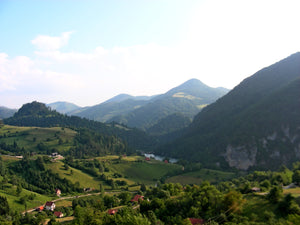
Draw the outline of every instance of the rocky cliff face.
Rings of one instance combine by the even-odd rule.
[[[295,131],[291,131],[290,126],[282,126],[281,129],[270,134],[265,137],[258,140],[253,140],[246,145],[237,145],[235,146],[231,144],[227,145],[226,150],[224,155],[223,155],[229,166],[242,170],[247,170],[253,166],[259,167],[268,164],[272,161],[274,165],[289,164],[295,161],[300,160],[300,126]]]
[[[230,167],[234,167],[241,170],[246,170],[250,167],[255,165],[256,163],[257,146],[248,147],[248,148],[245,146],[239,146],[233,147],[235,146],[228,145],[226,149],[225,158],[228,163]]]

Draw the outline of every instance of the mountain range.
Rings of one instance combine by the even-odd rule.
[[[151,96],[133,96],[126,94],[120,94],[100,104],[88,107],[79,107],[71,103],[65,102],[57,102],[46,105],[57,111],[69,115],[73,115],[92,120],[103,122],[111,122],[113,121],[131,127],[135,127],[147,131],[153,134],[159,135],[167,133],[171,130],[174,131],[188,126],[195,115],[207,105],[215,101],[220,97],[227,93],[229,90],[225,88],[212,88],[204,84],[200,81],[196,79],[191,79],[163,94]],[[169,123],[163,128],[159,125],[161,120],[168,121],[172,116],[176,116],[178,120],[182,120],[175,125]],[[158,132],[156,127],[161,127],[161,130]]]
[[[300,53],[296,53],[291,56],[259,71],[250,77],[247,78],[227,94],[203,109],[195,118],[183,136],[172,143],[158,149],[158,153],[199,162],[211,166],[234,167],[238,169],[247,170],[253,168],[277,168],[283,164],[288,165],[300,159]]]
[[[15,109],[11,109],[6,107],[0,106],[0,119],[8,118],[9,117],[13,116],[16,111],[17,113],[17,110]]]
[[[92,130],[121,138],[133,149],[154,151],[158,154],[201,163],[206,167],[235,168],[240,170],[263,169],[277,169],[282,165],[290,166],[300,158],[300,51],[280,61],[257,72],[244,80],[231,91],[221,88],[210,88],[198,80],[193,79],[161,95],[146,97],[138,97],[122,94],[96,106],[85,108],[81,108],[63,103],[56,104],[51,106],[61,110],[68,107],[74,110],[64,112],[70,114],[79,114],[83,117],[88,112],[92,115],[99,115],[110,123],[96,122],[94,117],[89,119],[64,115],[50,110],[50,105],[48,107],[34,104],[29,107],[25,105],[12,117],[2,120],[7,124],[22,126],[65,126],[79,128],[85,127]],[[129,127],[135,127],[145,129],[143,131]],[[62,104],[66,105],[60,108]]]
[[[84,118],[101,122],[116,122],[131,127],[141,129],[155,135],[161,135],[181,129],[189,125],[195,115],[207,105],[215,101],[220,97],[227,93],[229,90],[225,88],[212,88],[204,84],[200,81],[196,79],[191,79],[163,94],[151,96],[133,96],[126,94],[120,94],[102,103],[93,106],[85,107],[80,107],[72,103],[61,101],[52,103],[45,105],[62,114],[78,116]],[[0,107],[0,118],[7,118],[13,115],[18,110],[12,110],[5,108],[1,111]],[[174,121],[175,116],[177,118],[176,123],[167,123],[166,121]],[[165,127],[160,126],[161,121],[164,121]]]
[[[170,115],[179,113],[186,117],[191,119],[207,105],[213,102],[228,92],[230,90],[223,88],[211,88],[196,79],[191,79],[179,86],[172,89],[164,94],[153,96],[140,96],[136,97],[124,94],[115,97],[103,103],[94,106],[68,112],[68,114],[103,122],[110,122],[114,121],[130,127],[135,127],[143,130],[152,129],[151,126],[157,126],[158,121]]]

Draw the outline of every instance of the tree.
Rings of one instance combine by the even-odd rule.
[[[131,199],[132,197],[131,193],[127,192],[123,192],[119,194],[118,197],[121,201],[121,204],[124,205],[128,203]]]
[[[100,192],[102,199],[104,196],[104,192],[105,194],[102,182],[100,185]]]
[[[8,202],[6,197],[0,196],[0,215],[4,215],[8,214],[10,209],[9,206]]]
[[[300,182],[300,170],[297,170],[293,173],[292,180],[295,184],[299,184]]]
[[[17,196],[21,196],[20,195],[22,191],[22,187],[20,183],[17,185],[16,194]]]
[[[290,193],[286,195],[283,200],[279,203],[278,208],[280,212],[287,215],[288,214],[299,214],[300,210],[299,205],[294,202],[294,198]]]
[[[245,201],[243,198],[241,193],[236,191],[231,191],[225,195],[224,198],[223,202],[225,210],[230,210],[230,212],[240,212],[242,206]]]
[[[266,196],[268,200],[272,203],[276,203],[279,202],[279,201],[282,196],[282,188],[278,186],[276,186],[272,188],[267,196]]]
[[[143,183],[142,182],[140,189],[142,192],[145,192],[147,189],[145,184]]]

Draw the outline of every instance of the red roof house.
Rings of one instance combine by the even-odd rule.
[[[140,200],[138,199],[144,200],[144,196],[139,195],[135,195],[133,198],[132,200],[131,198],[131,202],[137,202]]]
[[[54,217],[55,216],[59,218],[63,217],[63,213],[61,212],[55,211],[54,213]]]
[[[194,225],[200,225],[204,224],[204,220],[202,219],[193,218],[189,218],[190,222]]]
[[[55,207],[55,203],[51,201],[47,201],[49,202],[46,202],[45,207],[46,210],[54,211]]]
[[[149,157],[145,157],[146,162],[147,161],[150,161],[150,158]]]
[[[113,214],[117,213],[118,210],[116,209],[109,209],[108,212],[109,215],[115,215]]]

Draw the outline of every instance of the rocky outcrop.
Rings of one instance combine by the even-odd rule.
[[[285,164],[289,164],[295,161],[300,160],[300,147],[299,130],[292,132],[289,126],[282,126],[280,129],[269,134],[257,141],[252,140],[251,144],[234,146],[233,144],[227,145],[225,152],[224,157],[230,167],[234,167],[241,170],[247,170],[253,166],[263,165],[269,160],[276,161],[277,165]],[[257,158],[258,152],[262,152],[263,150],[266,154],[259,159]],[[288,146],[290,147],[283,148],[273,144],[271,144],[281,142],[280,146]]]
[[[228,163],[230,167],[234,167],[241,170],[246,170],[250,167],[255,165],[256,161],[257,147],[255,146],[252,147],[247,149],[245,146],[240,146],[234,147],[230,145],[228,145],[226,149],[225,158]]]

